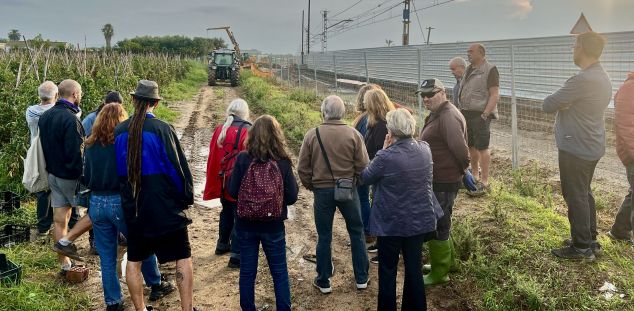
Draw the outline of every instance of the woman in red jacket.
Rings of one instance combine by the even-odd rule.
[[[238,240],[235,236],[234,224],[236,215],[236,201],[227,193],[227,187],[236,158],[238,153],[245,149],[244,142],[251,124],[247,120],[249,116],[249,106],[243,99],[235,99],[229,105],[226,112],[227,116],[225,123],[216,127],[211,141],[206,174],[206,183],[203,195],[203,200],[209,200],[220,198],[222,206],[219,223],[219,234],[215,254],[219,255],[231,252],[228,267],[235,268],[240,268],[240,254]]]

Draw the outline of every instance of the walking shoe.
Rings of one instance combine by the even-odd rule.
[[[162,281],[161,283],[157,285],[153,285],[151,288],[151,292],[149,298],[150,301],[155,301],[169,294],[175,290],[175,288],[172,284],[168,282]]]
[[[375,253],[378,252],[378,246],[375,244],[373,244],[368,247],[367,248],[367,252],[371,253]]]
[[[225,245],[217,244],[215,251],[215,254],[218,255],[222,255],[230,252],[231,248],[230,245]]]
[[[90,244],[89,253],[91,255],[98,255],[98,252],[95,243],[94,239],[89,239],[89,246]]]
[[[193,311],[202,311],[202,309],[198,307],[193,307]]]
[[[119,303],[110,305],[107,305],[106,311],[123,311],[125,310],[124,303],[122,302]]]
[[[598,242],[594,241],[596,242],[592,242],[590,248],[594,254],[595,255],[601,255],[602,253],[602,249],[601,245]],[[563,241],[563,245],[567,247],[572,247],[573,245],[573,244],[571,239],[567,239]]]
[[[77,249],[74,243],[71,243],[66,246],[64,246],[58,242],[56,242],[53,247],[53,250],[59,254],[69,257],[76,260],[83,261],[83,258],[77,253]]]
[[[356,286],[357,290],[364,290],[368,288],[369,280],[368,280],[364,283],[356,283]]]
[[[119,233],[118,238],[118,245],[123,247],[127,247],[128,243],[127,242],[127,238],[122,234],[124,233]]]
[[[573,246],[566,246],[564,247],[551,250],[551,253],[555,256],[562,259],[573,260],[581,260],[594,261],[596,258],[591,248],[586,250],[587,251],[582,251],[578,249]]]
[[[240,260],[236,258],[232,257],[229,260],[228,267],[234,269],[239,269],[240,267]]]
[[[611,231],[611,230],[606,233],[609,238],[615,241],[622,242],[632,245],[634,244],[634,241],[630,238],[621,238],[614,235]]]
[[[319,289],[319,291],[323,294],[330,294],[332,291],[332,289],[329,284],[327,287],[321,287],[321,286],[317,284],[317,280],[315,278],[313,281],[313,286]]]
[[[477,182],[476,185],[476,190],[472,191],[467,190],[467,194],[472,197],[479,197],[485,195],[489,187],[488,185],[486,186],[480,182]]]
[[[371,258],[370,261],[370,262],[374,264],[378,264],[379,262],[379,257],[377,256],[375,256]]]

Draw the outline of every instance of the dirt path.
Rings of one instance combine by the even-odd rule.
[[[239,310],[239,289],[238,285],[239,271],[227,267],[228,255],[218,256],[214,254],[218,233],[219,201],[203,202],[200,198],[204,186],[207,155],[213,128],[223,119],[225,106],[237,96],[236,89],[222,86],[212,87],[204,86],[193,100],[173,104],[171,108],[181,113],[179,120],[174,124],[193,174],[196,194],[194,207],[187,212],[194,222],[189,228],[194,260],[194,292],[195,304],[206,310]],[[354,285],[349,239],[343,218],[337,213],[334,220],[332,253],[336,272],[331,281],[333,293],[329,295],[321,295],[311,284],[315,274],[315,265],[304,260],[302,256],[307,253],[314,253],[317,237],[312,210],[313,197],[311,192],[302,188],[297,203],[289,208],[289,218],[286,225],[287,256],[293,308],[297,310],[375,310],[378,290],[378,266],[371,263],[369,290],[357,291]],[[258,278],[256,284],[256,306],[262,310],[274,310],[275,302],[272,282],[265,259],[261,251]],[[426,290],[430,310],[466,310],[451,285]],[[98,256],[88,256],[88,264],[94,271],[89,280],[79,287],[89,291],[93,299],[91,310],[104,310]],[[180,310],[178,293],[174,292],[152,305],[160,310]],[[174,263],[160,266],[161,271],[169,281],[174,282]],[[133,310],[126,286],[122,283],[127,306],[126,310]],[[397,291],[399,302],[402,289],[402,271],[400,271]],[[79,243],[84,255],[87,249],[87,242],[85,236]]]

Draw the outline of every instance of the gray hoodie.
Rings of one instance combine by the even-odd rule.
[[[50,104],[43,105],[39,104],[33,105],[28,107],[26,111],[26,119],[30,132],[30,136],[31,142],[35,136],[38,129],[38,123],[41,116],[46,111],[54,106],[54,102]]]

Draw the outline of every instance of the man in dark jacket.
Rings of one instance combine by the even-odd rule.
[[[591,191],[591,183],[596,165],[605,152],[605,133],[604,112],[610,102],[612,89],[610,79],[599,61],[605,42],[603,37],[593,32],[587,32],[577,37],[573,54],[574,62],[582,71],[568,79],[564,85],[553,94],[545,98],[542,110],[547,113],[556,113],[555,136],[559,154],[559,164],[562,193],[568,207],[568,217],[570,222],[571,240],[564,240],[564,247],[551,250],[552,254],[560,258],[578,260],[583,259],[594,260],[596,252],[601,250],[596,238],[597,234],[595,201]]]
[[[436,79],[423,80],[417,93],[421,96],[425,105],[431,112],[427,117],[420,138],[428,143],[430,147],[434,164],[433,169],[433,191],[445,215],[437,221],[437,238],[428,243],[431,262],[431,272],[424,277],[425,285],[432,285],[448,282],[447,274],[453,261],[452,254],[453,241],[450,239],[451,217],[454,203],[465,171],[469,165],[470,158],[467,144],[466,123],[464,118],[460,111],[448,101],[444,86],[440,80]]]
[[[135,111],[132,117],[115,127],[115,149],[117,160],[117,168],[121,190],[122,205],[128,228],[128,251],[127,282],[131,298],[137,311],[145,308],[141,275],[141,262],[155,253],[159,263],[176,261],[176,279],[180,294],[182,310],[193,310],[193,271],[190,246],[187,227],[192,222],[184,212],[193,202],[193,179],[185,156],[173,127],[155,117],[152,112],[159,102],[158,87],[155,81],[141,80],[138,84],[136,91],[132,93]]]
[[[71,216],[71,209],[76,207],[75,194],[83,165],[82,158],[85,134],[79,116],[82,112],[79,107],[82,96],[82,89],[78,82],[69,79],[61,82],[58,87],[60,98],[55,105],[41,116],[38,124],[43,152],[47,164],[48,180],[51,191],[51,205],[54,211],[54,237],[57,242],[67,233],[69,220]],[[58,256],[61,266],[63,276],[71,267],[71,262],[69,258],[61,254]],[[70,242],[65,245],[70,246]]]

